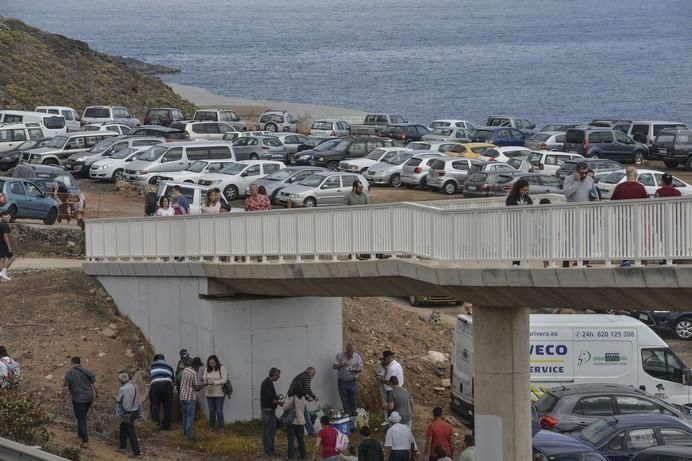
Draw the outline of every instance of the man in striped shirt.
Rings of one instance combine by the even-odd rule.
[[[184,436],[191,440],[193,437],[192,428],[194,419],[196,403],[196,393],[207,385],[206,383],[200,383],[198,376],[198,371],[203,365],[202,361],[199,357],[195,357],[192,361],[191,366],[187,367],[183,370],[180,386],[180,399],[182,410],[183,430]]]
[[[288,397],[294,396],[296,389],[302,389],[303,393],[308,401],[317,401],[319,400],[311,390],[311,381],[316,374],[316,369],[313,367],[308,367],[305,371],[297,375],[292,381],[287,392]],[[309,411],[306,404],[304,413],[305,419],[305,429],[309,435],[314,435],[314,431],[312,421],[309,414]]]
[[[150,387],[149,396],[151,407],[151,412],[152,420],[163,430],[169,430],[171,422],[171,413],[173,397],[174,371],[172,367],[166,362],[163,354],[158,354],[154,356],[154,360],[150,367]],[[163,410],[163,420],[160,415],[161,407]]]

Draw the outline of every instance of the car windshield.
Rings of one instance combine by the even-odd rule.
[[[131,155],[131,154],[137,150],[138,149],[130,148],[124,148],[119,150],[110,157],[112,159],[119,159],[117,160],[125,159]]]
[[[537,141],[541,142],[546,141],[552,136],[549,134],[541,133],[537,133],[530,137],[530,140],[533,141]]]
[[[412,142],[407,145],[408,148],[415,150],[430,150],[431,146],[432,145],[424,143],[416,142]]]
[[[384,163],[386,163],[394,165],[401,165],[411,157],[411,153],[399,152],[398,153],[390,157],[385,157],[383,160]]]
[[[493,132],[489,130],[476,130],[474,133],[474,138],[480,140],[484,142],[488,142],[492,140],[493,136]]]
[[[309,176],[298,183],[299,185],[311,187],[316,187],[320,185],[326,177],[322,175],[312,174],[314,175]]]
[[[601,419],[589,425],[580,432],[581,437],[589,443],[595,445],[602,440],[607,438],[614,434],[617,430],[605,419]]]
[[[346,140],[342,140],[332,148],[337,151],[345,151],[350,146],[351,142],[352,141]],[[322,145],[318,146],[322,148]]]
[[[99,153],[104,151],[111,146],[121,140],[116,137],[112,137],[99,142],[89,149],[86,153],[90,154],[94,154]]]
[[[451,135],[453,130],[448,128],[434,128],[430,134],[442,136],[447,136]]]
[[[296,172],[288,169],[280,169],[264,178],[265,180],[278,181],[282,181],[288,178]]]
[[[440,121],[434,121],[436,122],[432,122],[431,126],[433,129],[434,130],[438,128],[448,127],[450,126],[450,122]]]
[[[311,128],[317,130],[332,130],[332,126],[333,126],[332,122],[324,121],[315,121],[312,126]]]
[[[27,140],[22,143],[16,147],[16,150],[23,151],[31,149],[38,146],[36,145],[39,144],[39,140]]]
[[[378,161],[382,156],[385,152],[384,150],[380,149],[375,149],[369,153],[366,157],[368,159]]]
[[[153,146],[148,149],[145,152],[140,158],[141,160],[146,161],[154,161],[160,158],[168,149],[168,147],[162,146]]]
[[[339,139],[332,139],[334,140],[329,140],[324,142],[320,144],[313,149],[316,151],[321,152],[332,149],[333,148],[339,144],[343,142],[349,143],[346,141]]]
[[[236,163],[232,162],[222,168],[219,172],[220,173],[231,175],[236,175],[240,173],[248,167],[248,165],[240,163]]]
[[[45,146],[48,147],[62,149],[64,146],[68,140],[69,139],[65,136],[56,136],[51,139],[47,142]]]
[[[202,161],[195,161],[189,166],[185,169],[186,171],[196,173],[201,173],[208,164],[210,162]]]

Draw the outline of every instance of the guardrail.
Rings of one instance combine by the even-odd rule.
[[[0,460],[5,461],[67,461],[66,458],[61,457],[48,453],[36,448],[27,446],[19,443],[2,438],[0,438]]]
[[[369,206],[279,210],[270,212],[239,213],[161,218],[142,218],[91,220],[86,222],[86,254],[89,261],[154,259],[171,261],[204,258],[232,263],[256,258],[263,262],[291,260],[355,258],[363,254],[423,258],[444,261],[458,261],[471,264],[492,261],[544,261],[552,265],[566,261],[599,261],[607,264],[621,260],[669,262],[692,259],[692,199],[677,198],[512,207],[485,204],[480,208],[454,209],[451,203],[447,206],[411,203],[397,203]]]

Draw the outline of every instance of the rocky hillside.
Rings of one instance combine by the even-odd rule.
[[[94,51],[86,43],[36,29],[18,20],[0,17],[0,104],[0,108],[31,110],[38,105],[61,105],[70,106],[81,112],[86,105],[125,105],[141,119],[149,107],[164,106],[179,107],[190,116],[194,110],[193,104],[177,95],[161,80],[132,69],[125,60]]]

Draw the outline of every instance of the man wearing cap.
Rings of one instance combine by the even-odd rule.
[[[180,358],[178,364],[177,362],[175,377],[175,384],[179,393],[180,389],[179,387],[182,378],[182,374],[183,370],[191,365],[191,358],[187,350],[188,349],[181,349],[179,353]]]
[[[586,202],[590,201],[590,194],[594,184],[593,178],[588,175],[589,167],[587,162],[583,161],[578,163],[574,174],[568,176],[564,179],[563,192],[568,202]]]
[[[15,257],[11,247],[10,236],[11,229],[9,224],[11,220],[11,216],[7,210],[0,212],[0,260],[2,261],[0,265],[0,282],[5,282],[11,280],[7,272],[14,261]]]
[[[121,420],[119,430],[119,450],[122,454],[127,452],[127,442],[129,438],[132,451],[131,458],[139,458],[141,454],[135,429],[135,422],[141,411],[141,404],[137,389],[130,381],[128,373],[119,373],[119,382],[121,386],[116,397],[117,403],[118,414]]]
[[[656,190],[655,197],[678,197],[682,195],[680,191],[676,188],[672,186],[673,176],[669,173],[664,173],[662,176],[662,180],[663,186]]]
[[[198,371],[202,367],[203,363],[199,357],[195,357],[191,362],[190,366],[184,368],[180,384],[180,393],[179,398],[181,403],[183,426],[183,433],[188,439],[192,440],[193,436],[192,428],[194,419],[196,403],[196,393],[208,384],[199,382]]]
[[[401,423],[401,417],[395,410],[389,417],[390,426],[386,433],[385,440],[385,449],[388,453],[387,459],[390,461],[408,461],[412,459],[411,454],[412,450],[417,457],[418,450],[416,442],[410,428]]]

